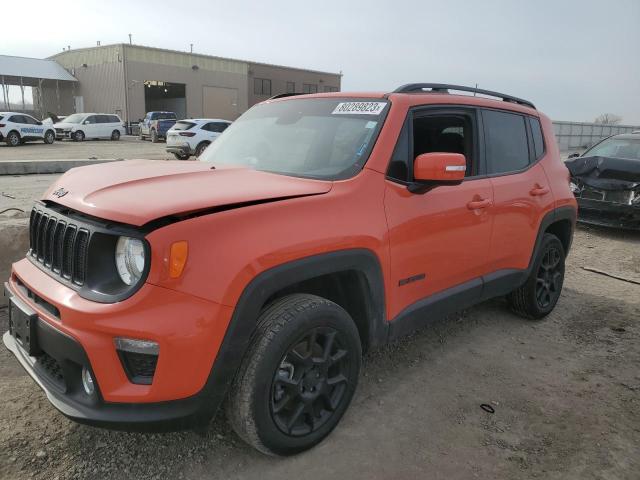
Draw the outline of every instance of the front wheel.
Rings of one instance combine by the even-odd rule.
[[[152,143],[157,143],[159,142],[159,138],[157,133],[155,129],[152,129],[150,133]]]
[[[190,157],[191,156],[187,154],[175,153],[173,154],[177,160],[188,160]]]
[[[55,135],[53,131],[50,130],[46,132],[44,138],[44,143],[47,144],[53,144],[55,140]]]
[[[77,142],[81,142],[84,140],[85,136],[83,132],[79,130],[73,133],[73,140]]]
[[[538,253],[534,261],[530,275],[525,284],[509,294],[507,298],[512,310],[524,318],[533,319],[543,318],[553,310],[560,296],[564,280],[565,264],[565,251],[562,243],[554,234],[544,233]]]
[[[357,386],[361,360],[361,347],[358,330],[348,313],[338,305],[324,298],[306,294],[293,294],[277,300],[264,310],[257,322],[257,332],[231,388],[227,404],[227,418],[240,437],[260,451],[273,455],[291,455],[309,449],[324,439],[336,426],[348,407]]]
[[[120,138],[120,133],[118,130],[114,130],[111,135],[111,140],[116,141],[118,141]]]

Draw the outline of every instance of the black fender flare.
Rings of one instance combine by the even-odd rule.
[[[368,285],[369,327],[369,344],[378,345],[386,341],[388,326],[385,313],[384,286],[381,266],[377,257],[372,251],[365,249],[348,249],[303,258],[274,267],[259,274],[246,286],[237,303],[205,385],[199,395],[207,399],[203,404],[209,410],[208,415],[212,415],[226,396],[227,391],[238,370],[255,333],[261,309],[265,302],[277,292],[295,283],[323,275],[351,270],[356,270],[364,275]]]
[[[568,220],[571,225],[571,231],[569,237],[569,241],[564,255],[568,255],[572,241],[577,218],[577,209],[570,206],[564,206],[553,209],[544,216],[540,223],[534,247],[527,270],[528,275],[531,272],[533,265],[538,253],[544,234],[551,225],[559,221]]]

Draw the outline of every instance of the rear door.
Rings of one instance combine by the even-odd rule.
[[[384,203],[388,222],[391,266],[390,318],[395,317],[404,309],[427,297],[442,292],[445,297],[456,287],[468,294],[463,297],[470,305],[480,298],[482,287],[481,277],[489,270],[489,250],[492,228],[492,208],[493,196],[491,180],[483,176],[481,141],[477,113],[474,108],[437,108],[431,107],[410,113],[396,146],[388,169]],[[406,186],[412,181],[413,161],[419,154],[429,152],[448,152],[464,154],[467,161],[466,178],[461,184],[452,186],[438,186],[423,194],[410,192]]]
[[[528,267],[537,235],[540,222],[544,214],[553,207],[553,198],[546,175],[537,155],[531,132],[528,116],[511,112],[484,109],[482,113],[487,164],[487,171],[493,185],[494,197],[494,223],[490,254],[492,270],[496,272],[503,272],[510,269],[522,270]]]

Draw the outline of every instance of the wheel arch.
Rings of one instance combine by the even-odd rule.
[[[383,344],[387,341],[388,329],[385,313],[384,288],[381,265],[376,255],[368,249],[349,249],[307,257],[274,267],[259,274],[245,287],[237,303],[203,391],[210,400],[210,405],[216,408],[226,396],[226,392],[236,373],[255,333],[260,312],[269,303],[290,293],[328,294],[353,317],[363,342],[363,347]],[[361,293],[365,298],[351,299],[351,303],[345,303],[344,296]],[[339,293],[339,289],[346,286],[348,291]],[[355,285],[347,285],[351,281],[355,281]]]
[[[540,223],[535,244],[529,264],[528,272],[530,271],[537,255],[545,233],[551,233],[558,237],[563,245],[565,252],[565,256],[568,255],[571,245],[577,217],[577,211],[574,207],[566,206],[553,209],[545,215]]]

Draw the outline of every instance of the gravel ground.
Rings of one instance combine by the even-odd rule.
[[[44,395],[5,349],[0,347],[0,478],[70,479],[251,478],[318,478],[381,479],[393,478],[626,479],[640,479],[640,286],[586,271],[582,267],[594,267],[640,281],[640,235],[580,227],[569,259],[564,292],[555,311],[542,322],[527,322],[507,312],[503,300],[493,300],[433,324],[430,328],[366,356],[360,386],[349,411],[333,434],[319,446],[306,453],[287,459],[265,457],[243,444],[219,416],[204,434],[189,432],[149,435],[112,432],[74,424],[51,408]],[[488,413],[479,408],[484,402],[493,406],[495,413]],[[0,310],[0,321],[6,329],[6,310]]]
[[[166,152],[166,146],[164,142],[154,144],[149,141],[141,141],[132,136],[123,136],[119,141],[101,140],[95,140],[80,142],[75,142],[67,140],[55,142],[49,146],[41,142],[30,142],[18,147],[9,147],[4,142],[0,142],[0,161],[35,160],[78,159],[129,159],[140,158],[157,160],[164,159],[175,159],[172,154]]]

